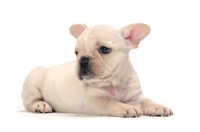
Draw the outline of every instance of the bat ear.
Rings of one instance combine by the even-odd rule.
[[[135,23],[137,24],[132,24],[125,27],[122,27],[120,31],[122,36],[125,40],[127,46],[132,49],[134,48],[138,48],[139,44],[150,32],[150,27],[148,25],[140,23]]]
[[[82,32],[86,29],[87,29],[87,26],[83,24],[74,24],[76,25],[72,25],[69,30],[70,30],[71,35],[75,37],[77,39]]]

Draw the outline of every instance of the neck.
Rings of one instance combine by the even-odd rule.
[[[113,77],[111,81],[112,86],[126,87],[126,86],[129,82],[133,76],[134,75],[136,75],[137,76],[135,71],[133,67],[129,58],[129,56],[127,56],[126,60],[125,58],[123,62],[121,62],[120,67],[119,65],[113,74]],[[121,65],[122,64],[124,65]]]

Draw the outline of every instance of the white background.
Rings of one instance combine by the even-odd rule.
[[[18,0],[14,1],[8,0],[0,0],[0,92],[0,132],[13,131],[83,131],[152,131],[200,131],[199,124],[200,117],[199,113],[200,103],[199,91],[200,87],[200,4],[199,0],[127,0],[102,0],[98,1],[92,0]],[[57,113],[51,114],[36,114],[25,112],[22,103],[21,96],[20,96],[24,79],[30,70],[38,65],[49,66],[53,66],[70,61],[75,60],[74,50],[75,40],[69,33],[68,29],[72,24],[79,23],[83,23],[89,26],[100,24],[111,25],[119,29],[123,26],[138,22],[149,24],[152,29],[150,35],[142,41],[139,48],[130,52],[131,59],[141,81],[144,93],[153,100],[169,107],[173,110],[175,115],[173,117],[163,118],[155,117],[125,118],[103,117],[82,115],[70,114],[61,114]]]

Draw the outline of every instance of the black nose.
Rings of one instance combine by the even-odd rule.
[[[83,57],[82,59],[81,57],[80,66],[83,68],[87,67],[88,63],[89,63],[89,59],[87,57]]]

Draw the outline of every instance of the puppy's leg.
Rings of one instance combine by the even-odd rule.
[[[112,100],[109,100],[105,98],[101,97],[90,97],[85,100],[83,109],[83,113],[88,114],[98,115],[109,116],[126,117],[137,117],[141,115],[142,113],[142,111],[138,108],[134,106],[126,104]]]
[[[22,93],[23,97],[23,102],[24,100],[23,104],[27,111],[39,113],[50,113],[52,112],[52,108],[51,107],[48,103],[43,101],[42,95],[40,91],[37,88],[31,86],[24,88],[24,89]]]
[[[23,104],[27,111],[33,112],[44,113],[48,113],[52,112],[52,108],[51,107],[48,103],[43,101],[43,98],[40,89],[42,87],[44,78],[46,71],[47,70],[43,67],[38,67],[34,69],[33,69],[29,74],[25,80],[23,87],[22,94]]]
[[[142,111],[144,115],[153,116],[168,116],[173,115],[173,114],[172,110],[166,107],[156,103],[146,97],[142,95],[139,98],[134,101],[128,104],[132,104],[139,107]]]

